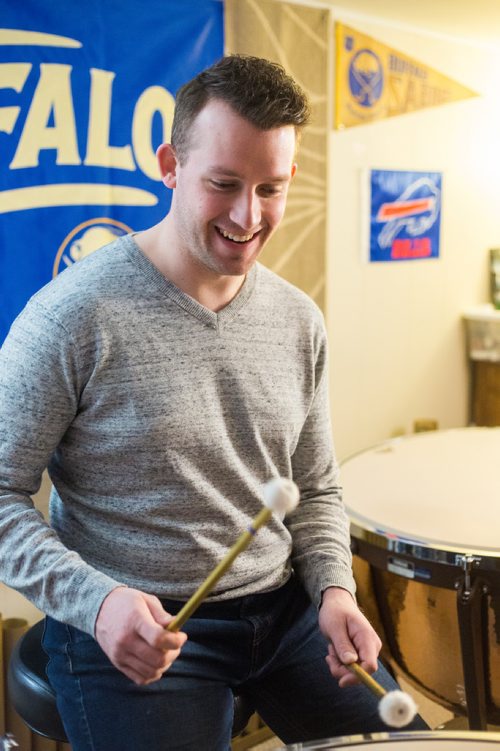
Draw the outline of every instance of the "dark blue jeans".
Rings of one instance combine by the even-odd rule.
[[[189,637],[180,656],[157,683],[139,687],[113,667],[94,639],[81,631],[48,618],[44,638],[44,647],[49,655],[48,677],[57,693],[59,710],[74,751],[227,751],[230,747],[233,707],[233,690],[244,690],[265,722],[286,744],[334,736],[387,730],[377,713],[378,700],[365,686],[339,689],[326,664],[327,644],[317,627],[317,612],[300,586],[293,577],[283,588],[273,592],[240,598],[224,603],[204,603],[184,627]],[[374,676],[387,689],[397,688],[393,680],[382,666]],[[182,603],[162,601],[167,611],[177,613]],[[426,729],[425,723],[418,717],[408,729]]]

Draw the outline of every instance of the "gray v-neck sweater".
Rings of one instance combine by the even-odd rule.
[[[292,477],[301,489],[301,504],[285,521],[274,517],[239,558],[210,595],[215,601],[273,589],[285,583],[293,566],[317,604],[325,586],[339,585],[353,592],[348,523],[342,504],[330,431],[324,326],[320,312],[306,295],[257,263],[234,300],[217,314],[207,309],[166,280],[127,235],[68,269],[34,296],[14,324],[0,354],[0,570],[3,581],[27,595],[42,611],[92,634],[102,600],[119,582],[167,598],[186,600],[235,541],[261,507],[260,485],[275,476]],[[54,487],[50,505],[51,529],[30,502],[47,465]]]

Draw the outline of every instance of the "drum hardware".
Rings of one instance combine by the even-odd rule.
[[[472,580],[472,571],[479,566],[482,557],[471,555],[456,555],[456,564],[463,567],[464,576],[462,580],[457,580],[455,584],[457,592],[457,610],[464,676],[466,708],[470,730],[487,730],[487,702],[486,691],[487,657],[483,644],[488,642],[484,636],[486,624],[485,596],[488,592],[488,588],[485,582],[480,579]]]
[[[11,749],[19,748],[19,744],[16,741],[13,735],[8,733],[0,738],[0,751],[11,751]]]
[[[332,751],[336,749],[340,751],[368,751],[372,748],[382,751],[407,751],[412,748],[416,751],[430,751],[442,749],[442,751],[479,751],[479,749],[492,749],[493,744],[498,746],[500,739],[500,733],[494,732],[482,732],[437,730],[439,731],[418,731],[379,733],[328,738],[309,742],[300,742],[285,746],[279,746],[275,751]]]
[[[457,609],[464,676],[465,694],[469,726],[471,730],[487,730],[487,700],[486,691],[487,657],[486,650],[484,646],[488,641],[485,637],[487,613],[485,596],[487,588],[482,580],[478,578],[471,583],[469,570],[463,582],[457,589]]]
[[[463,596],[467,597],[469,595],[471,588],[471,573],[473,568],[478,566],[482,559],[479,556],[458,554],[455,556],[456,566],[462,566],[464,571]],[[459,589],[460,585],[460,581],[456,581],[456,588]]]

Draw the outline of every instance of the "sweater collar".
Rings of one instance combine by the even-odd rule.
[[[223,308],[217,312],[212,311],[184,292],[162,274],[143,252],[135,241],[133,235],[125,235],[123,239],[129,256],[157,289],[165,294],[180,307],[194,317],[213,328],[219,329],[236,317],[249,300],[256,286],[258,264],[254,265],[246,276],[245,280],[235,297]]]

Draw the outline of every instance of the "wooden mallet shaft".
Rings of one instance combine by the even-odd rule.
[[[359,680],[373,692],[376,696],[380,698],[386,695],[387,691],[368,673],[357,663],[351,663],[345,665],[353,674],[357,676]]]
[[[267,523],[273,514],[273,509],[264,506],[251,522],[246,531],[242,533],[236,542],[221,561],[214,569],[168,625],[166,630],[173,632],[179,631],[182,626],[194,612],[208,595],[222,576],[226,573],[238,555],[246,549],[250,543],[258,529]]]

